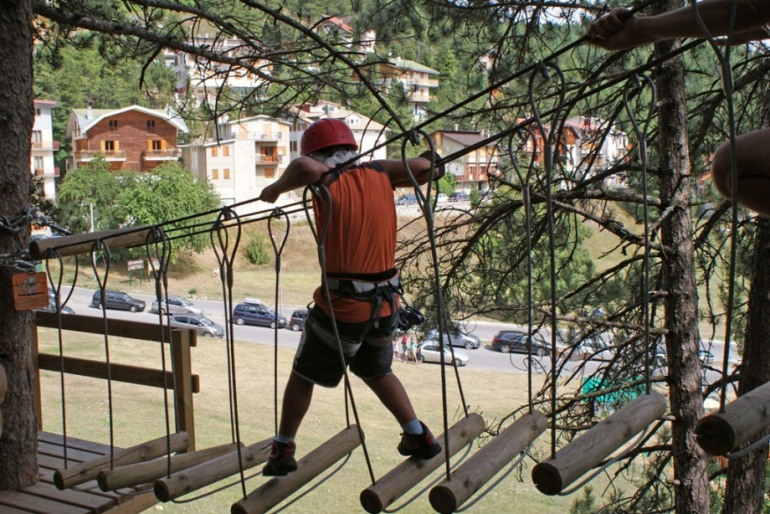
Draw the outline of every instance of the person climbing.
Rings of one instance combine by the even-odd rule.
[[[322,118],[309,126],[300,138],[300,156],[292,161],[279,179],[262,191],[258,200],[274,203],[280,194],[313,184],[328,188],[330,203],[313,197],[313,205],[318,226],[327,225],[323,255],[327,281],[315,290],[313,297],[315,303],[308,316],[284,393],[279,431],[272,443],[272,451],[262,473],[266,476],[283,476],[297,469],[295,437],[311,403],[314,386],[337,387],[344,374],[344,365],[361,378],[396,419],[403,430],[397,449],[401,455],[427,459],[440,453],[441,447],[428,428],[417,416],[404,387],[391,368],[393,357],[391,345],[397,327],[400,284],[398,271],[395,267],[396,230],[394,187],[411,185],[409,169],[419,185],[444,174],[443,166],[438,167],[433,177],[433,164],[441,158],[430,152],[406,160],[376,160],[359,164],[358,146],[351,131],[343,121],[333,118]],[[330,292],[330,302],[326,299],[325,288]],[[339,335],[339,343],[335,335],[334,323]]]

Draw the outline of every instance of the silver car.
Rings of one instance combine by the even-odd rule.
[[[167,299],[163,298],[159,304],[157,300],[154,301],[149,312],[154,313],[160,312],[161,314],[165,314],[167,309],[170,314],[182,313],[186,313],[198,315],[202,315],[203,311],[185,298],[177,296],[169,296]]]
[[[195,329],[198,335],[209,337],[224,337],[224,328],[211,320],[203,316],[192,314],[176,314],[169,317],[169,326],[188,329],[190,328]]]
[[[441,354],[440,345],[434,341],[425,341],[420,346],[419,360],[422,362],[430,362],[441,363]],[[463,366],[467,365],[469,358],[468,354],[460,350],[455,350],[452,352],[448,346],[444,345],[443,349],[444,355],[444,364],[456,364],[458,366]],[[454,359],[452,354],[454,352]]]

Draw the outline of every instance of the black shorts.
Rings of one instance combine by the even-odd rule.
[[[309,313],[294,360],[293,373],[313,383],[326,387],[336,387],[345,373],[340,357],[340,346],[344,355],[345,363],[355,375],[364,380],[386,375],[392,374],[391,366],[393,357],[392,341],[397,325],[398,317],[397,313],[379,320],[378,326],[371,326],[371,322],[357,323],[349,323],[337,322],[340,339],[338,344],[330,318],[316,305]]]

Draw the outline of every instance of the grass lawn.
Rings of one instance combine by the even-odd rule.
[[[240,435],[243,442],[249,444],[273,436],[275,429],[273,350],[271,346],[250,343],[235,343]],[[201,338],[193,353],[193,372],[200,376],[201,392],[194,397],[198,449],[231,442],[226,354],[224,341]],[[126,447],[165,434],[165,414],[162,390],[113,382],[113,419],[115,445]],[[480,413],[489,426],[526,401],[526,375],[463,370],[461,374],[462,386],[470,411]],[[105,381],[65,375],[67,435],[109,443],[109,427],[107,385]],[[337,473],[289,508],[287,512],[341,513],[363,512],[358,500],[359,494],[370,482],[363,451],[359,448]],[[401,428],[359,379],[352,377],[353,391],[375,476],[382,476],[403,460],[395,450]],[[475,506],[471,512],[511,512],[515,508],[518,513],[561,514],[568,512],[574,498],[544,496],[531,484],[531,459],[522,473],[512,473]],[[395,362],[394,369],[405,385],[420,416],[437,435],[442,432],[442,402],[440,369],[438,365]],[[347,425],[342,387],[335,389],[317,388],[315,398],[298,436],[298,457],[310,451]],[[147,512],[229,512],[229,506],[241,498],[240,482],[236,476],[210,487],[202,493],[230,484],[235,486],[188,503],[159,504]],[[155,344],[114,338],[110,340],[111,361],[160,368],[160,351]],[[44,430],[62,433],[61,381],[58,374],[43,371],[41,375],[43,391]],[[104,338],[64,332],[65,355],[87,358],[101,358],[104,354]],[[447,402],[450,425],[462,414],[457,384],[452,373],[448,373]],[[278,349],[278,390],[281,394],[290,369],[293,350]],[[404,509],[405,513],[433,513],[426,491]],[[58,352],[57,334],[54,330],[41,329],[41,351]],[[257,475],[247,480],[246,487],[249,492],[267,480]],[[546,431],[537,443],[547,449],[550,436]],[[261,467],[247,471],[248,478]],[[441,469],[431,477],[440,476]]]

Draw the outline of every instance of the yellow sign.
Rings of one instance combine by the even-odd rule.
[[[19,311],[45,307],[49,304],[47,281],[46,273],[41,272],[35,273],[20,273],[12,276],[14,304],[16,310]]]

